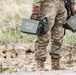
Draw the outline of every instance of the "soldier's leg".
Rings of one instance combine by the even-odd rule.
[[[38,36],[37,41],[35,43],[35,58],[36,62],[37,66],[36,64],[37,69],[35,70],[41,71],[39,70],[44,70],[44,63],[46,59],[46,47],[48,44],[50,38],[49,35],[49,30],[45,35],[41,36]]]
[[[48,3],[44,2],[43,2],[41,6],[41,13],[43,16],[47,16],[45,15],[49,14],[48,18],[49,30],[46,34],[42,36],[38,36],[37,40],[35,44],[35,48],[36,46],[35,51],[36,51],[35,55],[35,59],[37,63],[37,70],[42,70],[42,69],[44,66],[44,62],[46,59],[46,47],[48,43],[51,38],[51,34],[50,30],[54,24],[56,13],[56,11],[54,12],[55,9],[53,8],[54,4],[54,2],[51,3],[47,2]]]
[[[60,51],[63,40],[64,31],[61,25],[59,28],[58,24],[56,28],[55,26],[52,31],[52,37],[53,35],[52,40],[53,38],[51,46],[51,53],[50,51],[52,65],[50,66],[52,66],[52,70],[61,70],[64,69],[60,67],[60,62],[59,64],[61,56],[60,55],[59,51]]]
[[[52,69],[57,70],[62,69],[64,68],[61,68],[59,63],[60,61],[60,56],[61,58],[59,51],[60,51],[63,40],[64,30],[62,26],[63,24],[66,20],[66,11],[64,6],[64,2],[61,0],[60,0],[59,4],[59,8],[58,15],[57,14],[56,19],[54,27],[52,29],[52,38],[51,51],[50,53],[51,57],[52,65]]]

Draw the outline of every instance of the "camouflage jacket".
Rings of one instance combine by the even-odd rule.
[[[71,1],[75,6],[76,0],[71,0]],[[46,0],[37,0],[40,2],[44,1]]]
[[[76,5],[74,4],[76,4],[76,0],[71,0],[72,4]]]

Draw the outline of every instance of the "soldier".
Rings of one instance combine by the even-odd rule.
[[[59,51],[60,51],[63,40],[64,30],[62,26],[66,23],[67,13],[66,8],[65,10],[64,0],[40,0],[41,3],[40,10],[42,16],[46,16],[47,15],[49,27],[49,29],[47,33],[41,36],[37,36],[37,39],[35,43],[35,49],[36,53],[35,54],[35,58],[37,65],[37,69],[38,71],[43,70],[44,70],[44,63],[46,60],[46,47],[48,44],[51,39],[52,44],[51,42],[51,49],[49,55],[50,53],[51,59],[51,63],[52,61],[51,67],[52,65],[52,70],[61,70],[64,68],[61,68],[59,63],[60,61],[61,56],[60,55]],[[75,4],[75,0],[72,0],[72,3]],[[35,18],[36,20],[36,17]]]

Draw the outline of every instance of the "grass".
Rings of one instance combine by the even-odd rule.
[[[10,29],[7,29],[5,32],[4,30],[2,31],[3,35],[2,36],[4,37],[1,38],[1,42],[6,43],[8,43],[11,42],[9,43],[14,42],[33,42],[33,40],[34,40],[36,36],[34,35],[21,33],[18,29],[18,31]]]
[[[16,72],[14,73],[19,72],[19,69],[17,68],[11,68],[9,71],[9,73],[13,73]]]
[[[71,46],[76,45],[76,33],[70,32],[72,31],[67,31],[65,36],[64,37],[64,43],[66,43],[70,45]]]
[[[28,34],[24,34],[20,32],[20,28],[22,19],[25,18],[30,18],[30,17],[32,10],[32,6],[30,1],[26,0],[5,0],[7,1],[3,0],[0,0],[0,5],[1,5],[0,9],[1,7],[0,12],[1,10],[0,15],[1,13],[0,18],[1,18],[0,21],[0,42],[2,43],[17,42],[22,42],[33,41],[34,40],[36,36]],[[31,9],[28,9],[29,8]]]

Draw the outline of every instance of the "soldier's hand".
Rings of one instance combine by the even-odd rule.
[[[39,13],[35,12],[33,14],[32,12],[31,19],[37,20],[38,19],[39,19],[40,16]]]
[[[75,6],[71,4],[71,8],[73,16],[75,14],[76,14]]]
[[[32,19],[36,20],[40,18],[40,10],[39,6],[33,6],[33,8],[31,18]]]

